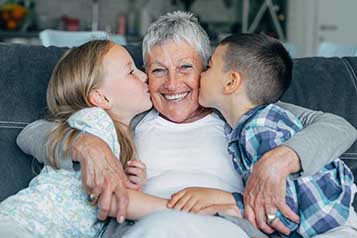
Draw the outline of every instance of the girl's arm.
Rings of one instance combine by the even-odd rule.
[[[129,201],[127,211],[127,219],[133,220],[137,220],[141,218],[146,215],[150,214],[154,212],[168,209],[167,204],[168,200],[163,198],[158,197],[146,194],[142,192],[134,190],[128,190],[129,196]],[[111,217],[117,217],[117,204],[115,196],[113,196],[112,199],[110,211],[109,213]],[[118,222],[119,220],[121,218],[118,218]]]

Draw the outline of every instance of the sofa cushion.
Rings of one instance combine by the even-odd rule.
[[[1,82],[0,93],[1,97],[0,102],[1,105],[0,110],[0,149],[1,153],[0,162],[0,176],[1,180],[0,193],[0,201],[10,195],[27,186],[29,181],[35,175],[34,162],[38,166],[31,157],[27,156],[19,150],[15,142],[17,135],[23,127],[33,120],[43,117],[45,106],[45,95],[48,81],[52,70],[57,60],[64,51],[64,49],[52,48],[47,49],[43,47],[33,47],[18,45],[14,45],[0,44],[0,76]]]

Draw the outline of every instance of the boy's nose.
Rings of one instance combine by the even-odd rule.
[[[139,71],[139,77],[141,81],[145,82],[149,81],[148,80],[147,74],[140,70]]]

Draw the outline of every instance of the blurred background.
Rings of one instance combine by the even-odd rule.
[[[193,12],[199,19],[201,24],[209,34],[214,45],[221,39],[231,33],[248,32],[264,33],[279,39],[284,43],[294,57],[317,56],[335,56],[356,55],[357,39],[357,31],[354,27],[357,17],[355,13],[357,6],[357,0],[0,0],[0,41],[24,44],[44,45],[73,46],[82,42],[80,40],[98,37],[108,37],[120,44],[139,44],[149,24],[165,13],[176,10],[184,10]]]

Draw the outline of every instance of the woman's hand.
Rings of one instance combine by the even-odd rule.
[[[99,212],[98,217],[100,220],[104,220],[108,217],[111,206],[112,195],[115,196],[117,203],[117,218],[118,222],[123,222],[126,216],[126,212],[128,204],[128,192],[126,186],[128,182],[120,162],[114,155],[106,143],[97,137],[89,134],[82,134],[75,142],[72,148],[72,159],[81,163],[82,182],[87,192],[93,200],[98,201]]]
[[[244,216],[254,225],[266,233],[271,234],[275,230],[287,235],[291,232],[289,230],[278,218],[272,223],[270,227],[267,223],[267,215],[270,214],[274,215],[279,210],[284,216],[297,223],[299,222],[299,218],[288,206],[285,199],[286,189],[286,180],[289,174],[297,172],[300,170],[300,165],[298,156],[293,150],[285,146],[279,146],[264,154],[254,166],[251,174],[248,179],[244,193]]]
[[[128,165],[126,169],[126,173],[127,175],[129,180],[126,187],[137,191],[141,191],[147,180],[146,168],[145,164],[141,161],[136,159],[134,160],[128,161]]]

